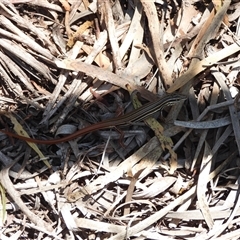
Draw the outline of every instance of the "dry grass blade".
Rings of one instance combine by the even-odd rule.
[[[150,1],[140,0],[142,4],[148,20],[149,29],[150,31],[152,44],[152,48],[150,48],[151,51],[155,60],[163,80],[165,86],[171,86],[172,84],[171,78],[171,74],[168,70],[168,66],[164,57],[163,48],[163,39],[160,38],[163,37],[162,30],[163,32],[163,22],[159,24],[156,8],[153,1]]]
[[[114,237],[110,238],[112,240],[119,239],[124,237],[127,236],[129,237],[147,228],[167,214],[170,211],[174,208],[181,204],[185,201],[192,197],[196,190],[196,189],[197,188],[193,187],[184,194],[178,198],[176,199],[167,206],[158,212],[154,213],[153,215],[145,219],[139,223],[134,226],[115,235]]]
[[[35,224],[39,227],[43,229],[47,229],[47,231],[51,232],[53,227],[36,215],[31,211],[30,211],[20,197],[19,193],[15,190],[13,185],[9,177],[9,169],[11,166],[11,165],[7,167],[1,170],[0,175],[0,180],[4,188],[7,189],[8,194],[9,194],[15,203],[17,203],[17,204],[27,217]],[[1,152],[1,158],[5,157]]]
[[[209,180],[208,177],[210,170],[211,166],[211,162],[212,156],[210,148],[207,142],[205,142],[204,152],[202,161],[201,166],[198,183],[197,184],[197,195],[200,209],[209,228],[210,229],[212,228],[214,223],[211,215],[209,209],[206,196],[205,197],[205,193],[207,189],[207,185]]]
[[[232,122],[233,130],[235,134],[236,143],[237,143],[239,152],[240,154],[240,135],[239,131],[240,127],[238,116],[237,118],[235,111],[235,107],[233,106],[229,106],[230,117],[231,117]],[[224,76],[220,73],[219,73],[213,69],[214,72],[212,73],[214,77],[215,77],[222,89],[224,94],[225,95],[227,100],[229,100],[232,98],[231,95],[231,94],[224,80]]]

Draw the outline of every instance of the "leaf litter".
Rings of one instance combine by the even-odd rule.
[[[0,30],[1,128],[38,139],[49,139],[72,133],[79,129],[102,120],[119,116],[133,109],[128,89],[136,90],[138,98],[143,102],[156,100],[157,96],[178,91],[188,96],[187,101],[177,103],[174,107],[164,109],[161,114],[154,116],[162,125],[156,125],[167,146],[162,149],[158,139],[146,124],[132,123],[120,129],[114,128],[92,133],[65,143],[50,146],[31,144],[0,134],[1,142],[0,158],[2,167],[0,172],[1,192],[1,239],[67,239],[173,239],[239,239],[239,163],[240,142],[239,129],[239,53],[240,49],[239,32],[239,3],[235,0],[144,1],[120,0],[110,1],[96,0],[75,1],[1,0],[0,5]],[[155,123],[149,120],[150,128]]]

